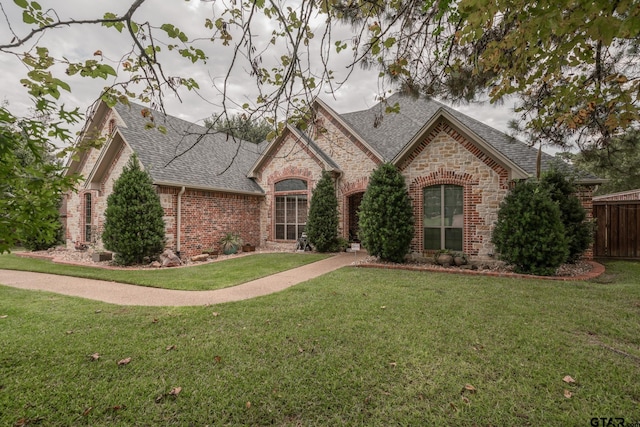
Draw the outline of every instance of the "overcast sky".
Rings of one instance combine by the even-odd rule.
[[[168,93],[165,106],[167,113],[191,121],[199,121],[221,111],[220,88],[229,65],[232,49],[208,42],[200,45],[209,57],[207,64],[199,63],[195,64],[172,55],[160,60],[167,74],[192,77],[201,85],[198,94],[181,91],[181,100]],[[43,37],[16,51],[24,52],[35,44],[48,47],[55,56],[72,60],[101,59],[93,55],[98,50],[103,53],[103,60],[114,66],[130,48],[131,43],[126,37],[95,25],[79,25],[47,31]],[[212,31],[204,27],[205,18],[214,18],[214,4],[221,5],[221,1],[147,0],[134,16],[136,23],[149,21],[153,26],[171,22],[192,37],[211,38]],[[376,96],[379,90],[376,70],[357,69],[346,82],[333,93],[322,93],[321,98],[337,111],[341,113],[366,109],[376,104]],[[134,0],[39,0],[43,10],[54,9],[61,20],[99,18],[106,12],[124,13]],[[27,70],[15,56],[0,53],[0,100],[8,100],[12,111],[23,114],[29,107],[29,96],[20,82]],[[58,68],[59,77],[71,84],[72,92],[60,98],[67,108],[77,107],[83,112],[91,105],[105,85],[105,81],[65,76],[63,68]],[[487,103],[454,107],[460,111],[507,133],[507,122],[515,117],[511,105],[496,106]],[[254,102],[257,93],[245,66],[235,67],[227,88],[228,105]],[[12,0],[1,0],[4,11],[0,25],[0,44],[9,43],[13,37],[10,28],[19,36],[24,36],[28,30],[22,25],[21,11]],[[350,57],[348,53],[334,56],[330,68],[334,69],[338,82],[346,75]],[[272,23],[262,18],[254,34],[254,40],[266,46],[271,37]],[[350,29],[346,27],[333,32],[333,39],[351,39]],[[309,57],[311,66],[319,67],[319,54]],[[264,54],[266,63],[279,52],[273,49]]]

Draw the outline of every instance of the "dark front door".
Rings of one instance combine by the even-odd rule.
[[[360,230],[359,223],[359,211],[363,196],[364,192],[356,193],[348,197],[348,213],[349,241],[360,241],[359,234]]]

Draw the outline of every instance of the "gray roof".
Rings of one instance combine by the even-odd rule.
[[[416,135],[433,117],[438,111],[445,110],[466,127],[526,172],[535,176],[536,168],[537,149],[532,147],[435,100],[423,97],[417,98],[395,94],[387,99],[387,104],[393,106],[397,101],[400,106],[400,113],[385,113],[386,104],[382,102],[367,110],[343,114],[341,116],[358,134],[383,156],[384,161],[392,161]],[[542,168],[547,169],[552,162],[556,161],[553,156],[543,152],[542,161]]]
[[[156,129],[146,129],[145,125],[150,121],[140,113],[148,108],[131,102],[130,107],[119,103],[115,109],[127,126],[118,128],[125,140],[137,154],[145,169],[149,171],[155,183],[171,183],[203,188],[264,194],[258,183],[247,177],[248,172],[259,157],[262,146],[230,137],[223,133],[207,134],[207,128],[152,110],[153,122],[157,126],[164,126],[168,132],[162,133]]]

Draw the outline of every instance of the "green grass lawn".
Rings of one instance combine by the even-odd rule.
[[[207,307],[179,308],[122,307],[65,296],[0,287],[0,425],[93,426],[165,425],[388,426],[458,425],[465,426],[559,425],[588,426],[595,417],[625,418],[626,425],[640,421],[640,263],[610,263],[606,277],[592,282],[559,282],[389,270],[344,268],[270,296]],[[117,362],[130,357],[130,363],[119,366]],[[575,383],[562,381],[568,375]]]
[[[266,253],[229,259],[222,261],[182,268],[147,269],[141,270],[108,270],[102,268],[57,264],[48,260],[19,257],[11,254],[0,255],[0,269],[22,270],[112,281],[159,288],[185,290],[210,290],[223,288],[236,285],[323,259],[329,255],[321,254]]]

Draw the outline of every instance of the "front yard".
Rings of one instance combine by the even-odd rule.
[[[52,294],[26,291],[0,286],[0,425],[277,425],[281,426],[310,425],[591,425],[591,418],[624,418],[627,425],[640,421],[640,263],[609,263],[606,276],[594,282],[561,282],[371,269],[344,268],[276,294],[247,301],[207,307],[179,308],[122,307]]]

